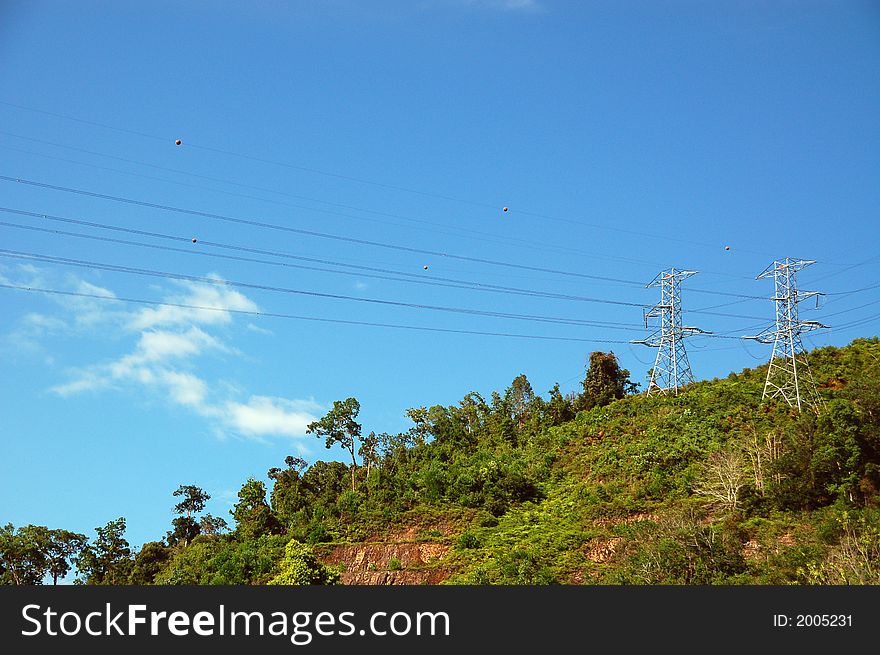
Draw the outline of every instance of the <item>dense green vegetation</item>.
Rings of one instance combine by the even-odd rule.
[[[340,575],[314,557],[330,544],[379,540],[407,526],[423,526],[420,537],[452,546],[441,562],[451,584],[877,584],[880,574],[880,339],[860,339],[845,348],[823,348],[809,356],[824,401],[819,411],[798,413],[787,406],[760,401],[766,366],[691,385],[677,397],[639,395],[611,353],[592,353],[581,393],[563,396],[557,384],[544,399],[521,374],[505,391],[486,398],[473,391],[455,405],[409,409],[412,427],[402,434],[362,434],[357,399],[339,400],[325,417],[309,426],[310,433],[347,451],[352,464],[286,458],[284,466],[269,470],[270,489],[260,480],[247,479],[239,492],[231,532],[223,519],[201,514],[209,497],[195,485],[182,485],[173,495],[180,498],[168,535],[131,553],[122,517],[97,530],[96,539],[36,526],[0,529],[0,582],[30,585],[65,576],[74,562],[85,584],[333,584]],[[400,560],[392,560],[389,571],[401,569]]]

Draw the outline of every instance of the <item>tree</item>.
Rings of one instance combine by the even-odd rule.
[[[194,515],[203,510],[210,497],[205,491],[194,485],[180,485],[178,489],[172,493],[176,497],[182,496],[183,500],[176,504],[173,511],[180,516],[172,520],[173,531],[169,532],[167,538],[170,547],[182,541],[185,548],[193,538],[200,534],[200,524],[194,519]]]
[[[833,585],[880,585],[880,523],[876,515],[858,516],[851,516],[849,512],[845,512],[836,519],[842,532],[839,543],[831,547],[823,561],[816,563],[808,563],[805,574],[809,584]]]
[[[774,483],[778,484],[780,480],[780,473],[770,474],[782,453],[782,440],[778,430],[774,429],[766,432],[762,443],[758,437],[758,433],[753,426],[749,425],[746,429],[747,440],[744,446],[744,450],[749,460],[755,488],[761,496],[765,496],[768,485]]]
[[[431,436],[437,437],[436,430],[429,415],[428,407],[408,408],[405,413],[408,418],[413,421],[414,426],[408,430],[406,434],[400,434],[393,448],[402,447],[411,447],[425,444]]]
[[[742,536],[736,528],[727,524],[720,525],[708,523],[703,515],[681,508],[658,518],[657,523],[646,521],[637,538],[629,542],[617,556],[624,560],[610,580],[618,584],[659,585],[682,584],[702,585],[715,584],[730,584],[729,579],[743,573],[748,568],[742,553]]]
[[[310,423],[307,427],[307,433],[325,438],[325,446],[329,449],[335,444],[342,446],[350,455],[352,460],[351,479],[352,492],[356,489],[355,477],[357,466],[356,454],[358,441],[361,435],[362,426],[355,420],[359,414],[360,404],[355,398],[349,398],[343,401],[334,401],[333,407],[321,420]]]
[[[230,512],[236,521],[236,530],[239,537],[244,540],[252,540],[264,534],[276,534],[280,531],[280,527],[266,500],[266,489],[264,483],[253,478],[249,478],[238,492],[239,501]]]
[[[736,510],[742,488],[745,484],[746,474],[743,460],[739,452],[733,449],[712,453],[704,469],[703,479],[695,488],[696,493],[707,498],[711,504],[719,505],[732,512]]]
[[[157,575],[171,558],[172,550],[159,541],[145,543],[135,558],[130,573],[129,584],[144,585],[153,584]]]
[[[636,392],[639,385],[630,382],[630,372],[619,367],[618,361],[614,353],[593,352],[590,356],[585,378],[582,383],[584,391],[581,400],[582,408],[587,410],[597,406],[604,406],[615,400]]]
[[[130,545],[124,537],[126,522],[124,517],[120,517],[104,526],[95,528],[97,536],[93,543],[84,548],[76,561],[77,568],[83,577],[85,583],[91,585],[111,585],[126,584],[132,564]]]
[[[16,531],[10,523],[0,529],[0,583],[22,585],[41,585],[48,574],[55,584],[69,572],[73,560],[82,550],[86,543],[86,536],[65,530],[51,530],[43,526],[27,525]]]
[[[307,507],[308,501],[305,494],[301,493],[302,483],[302,473],[308,466],[308,462],[302,458],[288,455],[285,459],[286,469],[275,467],[269,469],[268,476],[274,483],[271,493],[271,507],[276,516],[285,526],[293,522],[297,512]]]
[[[201,517],[199,524],[201,534],[212,536],[221,534],[228,529],[228,524],[223,518],[214,516],[209,513]]]
[[[16,530],[10,522],[0,529],[0,560],[4,569],[3,576],[3,584],[26,585],[40,585],[48,572],[49,564],[46,554],[49,540],[49,530],[42,526],[27,525]]]
[[[372,431],[368,436],[363,438],[358,453],[361,457],[364,464],[367,468],[367,476],[369,477],[372,468],[378,464],[378,455],[379,437]]]
[[[53,585],[57,585],[58,579],[66,576],[75,560],[86,546],[87,542],[85,535],[61,529],[49,530],[49,538],[46,553],[48,564],[48,572],[52,577]]]
[[[549,420],[550,424],[555,426],[569,421],[575,416],[570,402],[562,395],[559,383],[556,383],[550,391],[550,399],[545,406],[544,411],[545,420]]]
[[[302,475],[302,482],[313,504],[326,505],[332,505],[345,490],[345,480],[349,469],[344,463],[336,461],[325,462],[317,461]]]
[[[780,483],[773,485],[772,494],[778,504],[785,509],[813,509],[841,498],[853,503],[859,488],[859,483],[869,471],[864,455],[870,450],[864,441],[863,428],[860,424],[860,413],[851,401],[835,398],[828,401],[821,415],[806,412],[798,416],[795,424],[786,433],[781,455],[771,468],[778,478]]]
[[[210,495],[200,488],[194,485],[180,485],[178,489],[172,493],[174,497],[183,496],[183,500],[174,506],[174,512],[180,515],[184,515],[188,518],[192,518],[193,515],[203,510],[208,500],[210,500]]]
[[[472,391],[465,395],[460,402],[455,414],[458,420],[463,424],[468,435],[474,435],[483,429],[487,422],[490,410],[485,400],[479,393]]]
[[[333,585],[339,583],[339,573],[329,568],[318,561],[310,547],[295,540],[291,540],[285,547],[285,553],[281,561],[279,574],[268,583],[272,585]]]
[[[526,376],[527,375],[521,374],[514,379],[511,385],[507,390],[505,396],[505,403],[509,411],[519,430],[523,429],[529,416],[536,397],[532,387]]]
[[[172,530],[167,532],[166,537],[167,544],[171,547],[182,543],[184,548],[197,536],[201,533],[200,524],[194,519],[184,516],[179,516],[172,519]]]

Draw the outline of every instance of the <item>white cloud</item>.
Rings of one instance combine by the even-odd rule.
[[[167,370],[161,373],[161,380],[167,387],[170,397],[173,401],[182,405],[192,407],[201,415],[211,416],[215,414],[206,402],[208,394],[208,387],[206,383],[192,373]]]
[[[21,355],[47,357],[40,340],[47,335],[62,332],[68,328],[64,320],[41,313],[31,312],[24,315],[10,331],[0,336],[0,352],[5,357],[13,357]],[[44,271],[30,264],[7,265],[0,262],[0,284],[16,287],[37,288],[46,286]],[[3,290],[4,296],[8,294],[23,297],[24,291]]]
[[[92,298],[77,296],[61,296],[56,298],[72,315],[78,327],[90,327],[100,323],[118,319],[124,312],[120,305],[96,298]],[[111,291],[105,288],[80,279],[74,279],[73,284],[76,293],[87,294],[104,298],[116,299],[116,295]]]
[[[137,348],[138,355],[145,361],[156,361],[171,358],[181,358],[196,355],[207,349],[228,350],[224,344],[196,326],[192,326],[188,331],[176,333],[164,330],[150,330],[142,333]]]
[[[229,402],[223,407],[225,422],[229,427],[246,436],[284,435],[294,437],[305,435],[306,426],[318,418],[312,413],[321,408],[312,401],[293,401],[282,398],[259,396],[251,396],[247,403]]]
[[[27,329],[35,331],[59,331],[67,328],[67,323],[59,318],[49,316],[44,314],[32,312],[25,315],[22,319],[22,323]]]
[[[22,317],[15,328],[0,339],[0,351],[17,354],[39,355],[44,358],[48,356],[41,342],[44,337],[66,332],[69,328],[66,322],[59,318],[36,312],[31,312]]]
[[[167,305],[142,309],[131,318],[128,324],[129,328],[135,330],[153,327],[192,324],[225,324],[231,322],[231,313],[227,310],[244,311],[259,311],[259,306],[242,294],[227,287],[201,283],[181,283],[186,289],[185,293],[177,294],[165,299],[166,302],[199,307],[205,309],[197,309]],[[220,277],[210,276],[220,281]]]
[[[186,283],[184,292],[165,298],[168,302],[217,308],[217,311],[163,305],[115,315],[120,325],[139,335],[131,351],[113,360],[71,370],[71,380],[49,389],[60,397],[68,398],[80,393],[110,389],[148,389],[163,395],[173,404],[183,407],[206,419],[219,436],[235,433],[245,437],[259,439],[271,436],[302,437],[309,422],[315,421],[322,407],[313,400],[297,400],[261,395],[250,395],[245,403],[238,400],[244,393],[239,386],[228,381],[212,385],[192,371],[199,357],[212,353],[239,353],[223,341],[205,331],[206,326],[230,323],[234,315],[227,310],[257,311],[257,305],[241,293],[222,287]],[[86,303],[71,307],[74,319],[84,314],[91,321],[107,319],[109,315],[98,316],[97,308]],[[34,324],[64,328],[64,321],[35,313],[29,320]],[[83,292],[115,298],[111,291],[83,282],[79,287]],[[247,329],[253,332],[272,333],[250,324]],[[96,299],[85,299],[95,303],[104,302]]]
[[[1,266],[0,271],[7,271],[12,277],[7,276],[2,272],[0,272],[0,282],[16,286],[39,287],[45,283],[45,272],[41,269],[31,264],[18,264],[13,266]]]
[[[77,291],[80,293],[86,293],[107,298],[117,298],[116,294],[108,289],[93,284],[87,281],[79,279],[76,283]]]
[[[246,327],[247,330],[258,334],[271,336],[275,333],[270,330],[256,325],[252,323],[248,323]]]
[[[192,325],[186,332],[175,332],[164,330],[151,330],[142,332],[134,351],[111,362],[81,369],[75,373],[80,379],[52,389],[59,393],[62,388],[66,395],[78,390],[87,390],[111,386],[112,381],[135,381],[147,385],[165,379],[156,365],[195,357],[207,350],[227,351],[231,350],[217,339]]]
[[[70,382],[51,387],[50,390],[60,396],[65,398],[72,395],[94,390],[107,388],[111,386],[111,378],[91,369],[84,371],[78,371],[75,379]]]

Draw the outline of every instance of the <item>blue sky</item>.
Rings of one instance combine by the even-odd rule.
[[[670,265],[701,271],[684,285],[686,322],[728,336],[758,331],[772,319],[771,282],[753,280],[775,257],[802,257],[818,261],[799,275],[803,288],[829,293],[820,309],[803,312],[835,329],[809,335],[811,348],[877,334],[880,288],[848,293],[880,282],[877,218],[880,194],[880,10],[869,2],[564,2],[552,0],[445,0],[366,2],[339,0],[321,3],[133,2],[3,2],[0,12],[0,169],[2,248],[42,258],[0,257],[0,283],[82,295],[59,295],[0,288],[0,390],[4,457],[0,461],[0,520],[86,531],[125,515],[134,545],[165,535],[177,485],[198,484],[214,496],[208,510],[225,516],[240,484],[297,453],[310,461],[337,455],[303,430],[338,398],[358,397],[365,431],[404,431],[406,408],[456,402],[472,389],[488,396],[525,372],[537,392],[576,390],[589,351],[612,349],[639,382],[651,364],[652,351],[626,342],[646,336],[639,307],[658,300],[644,284]],[[770,352],[754,342],[702,337],[688,343],[696,378],[710,378],[762,362]],[[529,335],[524,338],[403,329],[259,316],[258,312],[449,330]],[[187,276],[144,275],[46,260],[45,256]],[[88,195],[83,192],[192,210],[184,213]],[[538,296],[488,291],[485,284],[543,292]],[[115,302],[94,296],[137,299],[169,304]],[[603,323],[547,323],[534,316]],[[424,305],[505,315],[428,310]],[[572,296],[627,303],[585,302]]]

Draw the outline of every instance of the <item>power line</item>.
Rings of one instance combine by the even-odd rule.
[[[689,289],[689,292],[708,294],[740,298],[743,300],[765,300],[765,297],[731,292],[725,292],[703,289]]]
[[[103,295],[0,283],[0,288],[56,295],[88,298],[114,302],[120,302],[198,310],[224,312],[240,315],[244,315],[350,325],[458,334],[526,339],[596,343],[621,344],[627,342],[621,341],[540,335],[464,330],[395,324],[329,318],[269,312],[255,311],[160,301],[123,297],[111,297]]]
[[[657,263],[626,257],[605,255],[538,241],[499,236],[469,228],[456,227],[403,215],[310,197],[222,178],[194,173],[186,170],[162,166],[146,162],[25,136],[0,130],[0,134],[16,138],[102,157],[173,173],[221,183],[323,204],[335,207],[403,220],[444,229],[432,231],[444,234],[456,234],[445,230],[453,230],[477,241],[503,243],[533,249],[582,254],[601,259],[654,266]],[[5,145],[0,146],[14,151],[102,170],[193,188],[197,188],[232,196],[247,198],[284,206],[360,220],[374,221],[396,226],[400,224],[357,216],[340,212],[294,204],[241,193],[152,176],[133,171],[128,171],[26,150]]]
[[[471,229],[452,226],[387,212],[295,194],[284,191],[196,173],[190,171],[157,165],[152,163],[34,138],[0,130],[1,134],[24,140],[66,149],[164,171],[211,181],[309,201],[336,207],[456,230],[475,240],[502,243],[533,249],[581,254],[600,259],[652,266],[657,266],[656,262],[620,256],[605,255],[533,240],[526,240],[500,236]],[[193,188],[197,188],[232,196],[258,200],[264,202],[360,220],[373,220],[363,217],[244,194],[144,174],[31,151],[0,144],[2,148],[45,158],[107,171]],[[711,271],[702,271],[709,274],[740,279],[751,279],[751,277]],[[697,292],[720,293],[715,291],[693,290]],[[453,234],[440,230],[434,230],[440,233]],[[380,221],[392,225],[400,224]]]
[[[843,324],[834,328],[837,332],[845,329],[848,329],[871,323],[880,319],[880,314],[876,314],[863,318],[854,320],[848,323]]]
[[[706,315],[719,316],[733,318],[739,318],[749,320],[762,320],[763,317],[759,317],[748,315],[724,313],[704,310],[683,310],[684,313],[696,313]]]
[[[855,307],[824,315],[825,318],[836,316],[858,310],[866,307],[875,305],[880,303],[880,300],[875,300]]]
[[[344,213],[337,211],[313,207],[246,194],[149,175],[140,172],[124,170],[26,150],[3,145],[5,149],[63,162],[92,168],[185,187],[205,190],[230,196],[254,200],[302,210],[357,220],[375,222],[398,227],[414,227],[420,229],[429,229],[414,226]],[[431,229],[432,232],[460,237],[464,236],[478,241],[500,243],[507,243],[511,245],[531,245],[527,241],[491,235],[473,230],[468,230],[451,226],[444,226],[431,222],[402,216],[392,215],[401,220],[441,227],[446,229]],[[147,163],[73,147],[34,139],[35,141],[64,148],[69,148],[103,157],[109,157],[123,161],[156,168],[178,174],[183,174],[239,186],[252,187],[248,185],[242,185],[232,181],[189,173],[183,170],[157,166]],[[543,244],[545,248],[560,251],[570,250],[560,247]],[[327,202],[290,194],[284,194],[316,202]],[[352,208],[358,211],[387,214],[381,212]],[[489,237],[472,236],[480,233]],[[16,135],[11,135],[17,138],[27,138]],[[268,190],[274,193],[284,192]],[[0,134],[10,134],[1,131]],[[262,187],[251,188],[263,189]]]
[[[186,147],[242,159],[281,167],[392,190],[474,206],[498,210],[500,204],[475,201],[437,193],[361,178],[271,159],[198,144],[187,141]],[[590,223],[543,213],[519,209],[514,211],[523,215],[559,222],[627,234],[708,247],[716,247],[712,244],[661,234],[655,234],[613,226],[608,224]],[[95,121],[87,120],[55,112],[51,112],[15,103],[0,100],[1,104],[94,126],[170,143],[174,141],[173,137],[161,137],[134,130],[122,128]],[[755,251],[740,249],[744,252],[751,252],[755,254],[767,254]]]
[[[92,121],[54,112],[44,110],[6,101],[0,100],[0,104],[20,109],[51,116],[115,131],[161,141],[165,141],[165,138],[144,132],[118,127],[94,121]]]
[[[814,281],[820,281],[839,275],[848,271],[871,263],[880,259],[880,256],[872,256],[872,257],[857,263],[846,266],[840,270],[832,272],[815,279]],[[855,291],[849,292],[838,292],[843,294],[850,293],[854,293]],[[827,294],[830,295],[839,295],[837,294]],[[872,289],[876,287],[868,287]]]
[[[499,204],[472,200],[362,178],[252,155],[219,148],[201,145],[187,141],[186,147],[262,163],[374,186],[473,206],[498,210]],[[714,244],[616,227],[607,224],[591,223],[520,209],[513,209],[515,213],[544,219],[633,235],[678,242],[714,248]],[[0,99],[0,104],[22,110],[29,111],[122,133],[133,135],[167,143],[176,142],[174,137],[167,137],[81,118],[6,101]],[[872,258],[854,265],[836,264],[832,262],[823,262],[830,265],[847,266],[841,272],[866,264],[877,258]],[[767,254],[763,252],[739,248],[741,251],[756,254]]]
[[[498,209],[498,205],[463,199],[452,196],[409,188],[323,170],[226,150],[202,145],[187,141],[186,147],[243,159],[311,173],[328,177],[350,181],[407,193],[481,207]],[[48,111],[0,100],[0,104],[93,126],[173,144],[174,137],[160,137],[154,134],[113,126],[108,124],[79,118],[55,112]]]
[[[701,312],[714,309],[731,306],[737,304],[741,304],[748,301],[750,298],[746,299],[741,299],[706,307],[702,307],[694,310],[687,310],[694,312]]]
[[[402,307],[471,315],[577,326],[598,327],[591,321],[559,317],[552,317],[432,305],[344,295],[319,292],[260,284],[198,276],[90,261],[3,249],[0,249],[0,257],[30,260],[108,271],[202,283],[223,286],[228,286],[338,300],[344,300],[371,304]],[[613,329],[630,329],[621,327]]]
[[[87,190],[60,186],[31,180],[0,175],[0,180],[63,192],[119,202],[126,204],[187,214],[205,218],[246,225],[365,245],[374,246],[395,250],[496,266],[610,282],[641,287],[641,283],[637,281],[541,267],[434,251],[319,232],[282,225],[191,209],[177,207],[119,196],[115,196]],[[718,295],[751,298],[740,294],[700,289],[699,293]],[[756,317],[730,316],[752,319]]]
[[[90,261],[86,260],[10,250],[0,249],[0,257],[39,261],[85,268],[180,280],[246,288],[324,298],[438,311],[453,313],[574,326],[600,328],[630,331],[640,331],[642,328],[623,323],[528,314],[521,314],[413,303],[326,293],[260,284],[198,276]],[[707,333],[699,336],[727,339],[735,337]]]
[[[158,245],[50,229],[5,222],[0,222],[3,226],[40,231],[68,236],[183,253],[189,255],[197,255],[278,266],[282,266],[350,275],[417,283],[426,285],[487,291],[510,294],[635,307],[646,307],[643,304],[504,286],[445,277],[418,274],[328,260],[199,239],[200,245],[238,251],[356,269],[356,272],[288,264],[264,259],[240,257]],[[180,242],[192,242],[190,238],[112,225],[9,208],[0,207],[1,212],[78,225]],[[369,271],[388,275],[374,275],[360,271]]]
[[[840,292],[831,292],[824,294],[831,296],[845,296],[878,288],[880,288],[880,283],[876,283],[868,286],[856,289]],[[843,298],[838,298],[838,300]]]
[[[181,213],[228,222],[334,240],[419,254],[435,256],[490,265],[596,280],[642,286],[638,282],[616,278],[513,263],[441,252],[330,234],[248,219],[240,218],[192,209],[181,208],[135,199],[45,183],[19,178],[0,175],[0,180],[68,193],[118,202],[132,205]]]
[[[258,258],[235,256],[204,252],[190,248],[184,249],[47,228],[41,228],[0,221],[0,225],[16,228],[145,248],[162,250],[190,255],[204,256],[269,265],[404,282],[412,282],[424,285],[482,291],[513,295],[646,308],[645,304],[505,286],[438,276],[425,275],[296,255],[288,253],[253,248],[198,239],[200,245],[251,253],[356,269],[359,272],[346,271],[309,266],[291,264]],[[1,212],[78,225],[180,242],[191,242],[189,238],[101,223],[10,208],[0,207]],[[753,316],[715,312],[702,309],[689,312],[725,317],[762,320]],[[610,325],[637,327],[626,323],[594,321]]]

